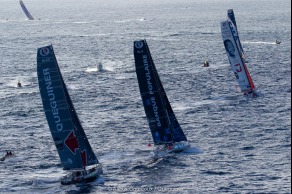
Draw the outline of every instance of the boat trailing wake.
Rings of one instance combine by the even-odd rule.
[[[251,41],[247,41],[242,43],[249,44],[264,44],[271,45],[275,45],[278,43],[274,42],[270,42],[258,41],[253,42]]]
[[[203,150],[200,149],[196,147],[191,147],[187,149],[182,152],[182,153],[191,154],[199,154],[203,153]]]
[[[88,73],[97,72],[114,72],[115,70],[113,66],[115,66],[115,63],[113,62],[105,62],[97,64],[95,67],[89,67],[84,71]]]

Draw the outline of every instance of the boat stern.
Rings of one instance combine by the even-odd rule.
[[[103,173],[102,167],[99,163],[98,165],[92,167],[88,169],[81,171],[77,171],[67,175],[63,177],[62,176],[61,183],[63,185],[78,184],[87,183],[91,182],[97,179],[104,174]]]
[[[155,157],[165,157],[170,155],[174,153],[179,153],[184,151],[190,148],[190,143],[186,141],[181,141],[183,142],[176,142],[171,144],[165,145],[161,145],[157,146],[154,152]]]

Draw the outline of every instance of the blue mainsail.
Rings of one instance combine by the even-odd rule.
[[[235,15],[233,9],[229,9],[227,12],[228,19],[234,24],[237,29],[237,24],[235,19]]]
[[[232,33],[237,44],[243,59],[245,59],[245,53],[243,49],[242,44],[241,44],[238,32],[237,24],[235,19],[235,15],[233,9],[229,9],[227,12],[227,16],[228,20],[227,20],[229,24],[232,31]]]
[[[19,2],[23,11],[26,15],[29,20],[34,20],[34,18],[27,9],[22,0],[19,1]]]
[[[134,53],[136,70],[140,91],[141,96],[143,101],[144,108],[148,122],[153,138],[155,144],[157,145],[170,143],[174,142],[187,141],[187,139],[177,120],[169,102],[153,61],[146,40],[134,41]]]
[[[52,45],[40,48],[37,50],[37,70],[40,92],[47,121],[62,164],[65,170],[79,170],[91,165],[98,164],[98,161],[89,143],[71,100],[65,84],[62,77],[54,52]]]

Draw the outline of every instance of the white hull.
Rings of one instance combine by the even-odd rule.
[[[81,171],[74,172],[70,174],[65,176],[61,179],[61,183],[62,185],[66,185],[82,183],[86,183],[91,182],[95,180],[100,177],[103,173],[102,168],[101,166],[97,166],[90,169]]]
[[[155,156],[158,157],[162,157],[170,155],[170,154],[182,152],[189,148],[190,148],[190,146],[189,142],[175,142],[177,143],[173,143],[171,146],[167,145],[163,145],[157,146],[155,150],[154,151]]]

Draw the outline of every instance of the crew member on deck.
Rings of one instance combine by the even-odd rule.
[[[13,153],[10,151],[6,151],[5,158],[8,157],[13,156]]]

